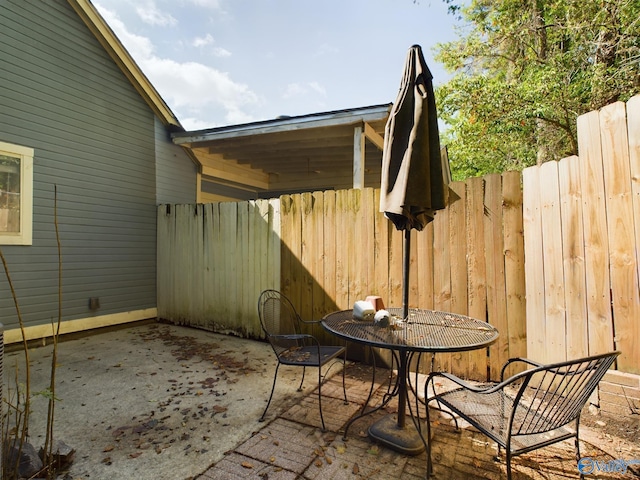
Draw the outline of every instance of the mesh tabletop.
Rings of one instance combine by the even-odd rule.
[[[382,327],[377,325],[372,321],[361,321],[354,318],[351,310],[343,310],[326,315],[322,320],[322,324],[327,331],[347,340],[367,345],[397,350],[432,352],[456,352],[481,348],[490,344],[498,338],[498,331],[490,324],[462,315],[446,312],[418,309],[410,309],[407,319],[402,320],[402,308],[387,308],[396,323],[396,326]]]

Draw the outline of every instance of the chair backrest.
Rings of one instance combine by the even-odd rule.
[[[512,378],[522,377],[523,382],[515,399],[516,403],[526,404],[525,408],[514,409],[512,428],[512,435],[525,435],[541,433],[559,428],[575,420],[580,414],[584,406],[602,378],[620,353],[619,351],[600,355],[538,367],[519,374]]]
[[[279,356],[282,351],[292,347],[291,341],[285,341],[274,338],[274,335],[295,335],[300,334],[300,318],[292,303],[285,295],[278,291],[270,289],[262,292],[259,297],[258,304],[258,312],[262,328],[268,340],[274,349],[275,353]]]

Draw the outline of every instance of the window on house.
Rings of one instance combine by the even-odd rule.
[[[32,245],[33,165],[33,149],[17,145],[0,142],[0,244],[27,245]]]

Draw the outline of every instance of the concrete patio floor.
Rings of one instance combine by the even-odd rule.
[[[275,364],[271,347],[266,343],[217,334],[191,328],[152,322],[82,336],[66,337],[59,344],[58,350],[54,436],[76,450],[75,459],[69,471],[59,478],[72,479],[98,479],[175,480],[193,478],[264,424],[258,422],[271,388]],[[52,345],[30,349],[31,393],[44,391],[48,387],[51,367]],[[22,382],[25,378],[24,353],[13,346],[4,354],[4,397],[14,399],[16,365]],[[43,395],[33,396],[30,424],[30,442],[39,450],[44,442],[47,402]],[[276,409],[289,407],[305,395],[296,391],[300,380],[293,370],[285,370],[278,382]]]
[[[310,371],[303,392],[297,392],[299,369],[281,368],[274,398],[265,422],[258,422],[269,394],[276,361],[268,344],[162,323],[145,323],[61,342],[59,348],[55,437],[76,449],[74,465],[59,477],[66,479],[206,480],[237,479],[404,479],[425,478],[426,455],[405,456],[373,443],[366,435],[368,425],[383,415],[394,413],[395,401],[388,408],[353,423],[345,442],[341,433],[348,420],[359,411],[371,387],[371,367],[352,362],[347,369],[348,406],[342,402],[341,375],[333,375],[322,388],[326,432],[321,431],[315,387],[317,376]],[[504,462],[495,462],[496,447],[487,438],[468,428],[456,431],[445,416],[435,423],[433,445],[435,479],[482,478],[506,478]],[[515,478],[527,479],[579,478],[572,442],[564,442],[514,459]],[[639,446],[611,438],[605,427],[601,430],[581,427],[581,454],[599,461],[640,459]],[[33,393],[46,388],[51,358],[51,346],[30,350]],[[32,443],[38,449],[43,441],[46,401],[36,395],[30,430]],[[12,376],[17,363],[22,374],[24,354],[18,351],[6,353],[4,395],[16,386]],[[640,465],[632,465],[627,472],[600,472],[587,478],[615,479],[640,477]],[[378,369],[373,404],[382,398],[389,372]]]

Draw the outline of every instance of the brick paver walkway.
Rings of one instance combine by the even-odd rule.
[[[394,410],[397,402],[391,401],[391,407],[354,422],[349,430],[347,440],[343,440],[342,432],[348,420],[358,413],[368,395],[371,384],[371,370],[359,364],[351,364],[347,370],[347,394],[350,404],[345,406],[342,397],[341,375],[334,375],[323,387],[323,410],[327,431],[321,432],[316,391],[311,392],[297,404],[275,417],[267,418],[269,423],[200,475],[197,480],[254,479],[258,480],[321,479],[394,479],[408,480],[425,478],[426,454],[407,456],[375,444],[365,435],[369,424]],[[434,423],[432,450],[435,478],[440,480],[507,478],[503,452],[502,461],[493,460],[497,453],[495,443],[471,428],[456,430],[445,417]],[[515,479],[567,479],[579,477],[572,440],[567,441],[514,458],[512,462]],[[581,440],[582,457],[589,456],[604,463],[615,458],[587,441]],[[626,472],[600,472],[592,478],[619,480],[638,477],[637,468]],[[380,401],[387,388],[381,382],[389,373],[378,371],[373,404]]]

